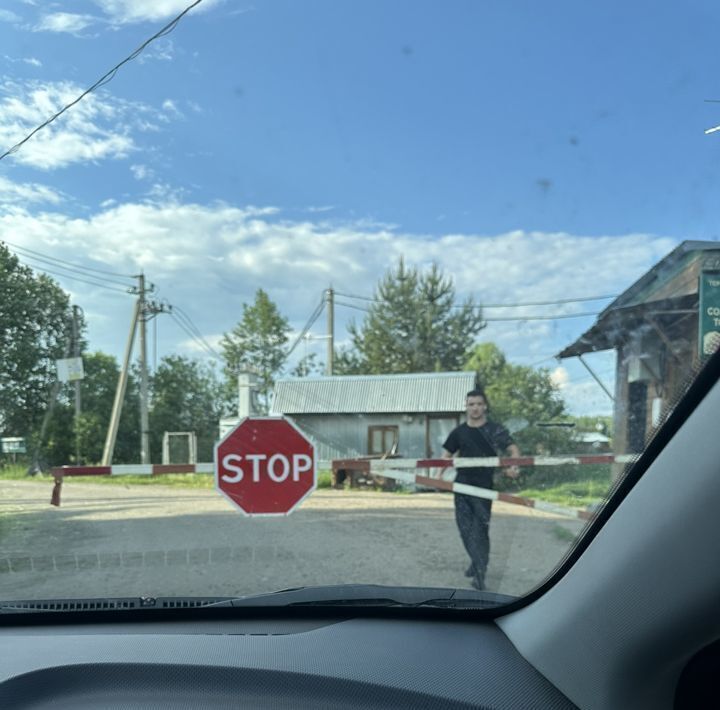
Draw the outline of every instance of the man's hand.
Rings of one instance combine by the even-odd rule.
[[[520,475],[520,470],[518,466],[514,465],[503,468],[504,475],[512,479],[517,479]],[[520,450],[516,444],[511,444],[508,448],[508,452],[511,458],[520,458]]]
[[[511,466],[503,468],[503,474],[509,478],[513,479],[517,479],[520,475],[520,470],[518,466]]]

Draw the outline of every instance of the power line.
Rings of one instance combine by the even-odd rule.
[[[367,313],[370,312],[368,308],[361,307],[356,305],[350,304],[335,300],[335,305],[337,305],[353,309],[362,311]]]
[[[193,340],[209,355],[218,359],[222,359],[204,340],[195,335],[192,331],[180,318],[175,315],[174,311],[170,311],[170,315],[179,327]]]
[[[33,130],[23,139],[0,156],[0,160],[14,153],[25,143],[37,133],[55,120],[71,107],[80,102],[83,98],[96,89],[106,84],[113,79],[119,69],[125,64],[131,61],[141,54],[148,45],[157,39],[166,35],[173,31],[183,16],[203,1],[196,0],[177,16],[154,35],[144,42],[132,53],[116,65],[75,99]]]
[[[20,259],[20,262],[29,268],[49,274],[74,280],[112,291],[128,295],[129,291],[124,289],[117,288],[97,281],[93,281],[69,274],[55,271],[48,268],[26,263]]]
[[[169,309],[174,312],[183,319],[188,326],[196,335],[199,340],[205,345],[206,349],[218,359],[223,361],[223,357],[210,345],[187,313],[182,308],[168,304]]]
[[[588,317],[599,315],[601,312],[581,312],[583,313],[567,314],[558,314],[543,316],[522,316],[502,318],[485,318],[485,322],[500,322],[523,321],[553,320],[573,318]]]
[[[99,274],[120,277],[120,278],[135,279],[135,276],[105,270],[97,269],[92,267],[79,265],[72,262],[67,261],[18,245],[12,243],[5,240],[1,241],[16,250],[22,252],[26,252],[40,258],[86,271],[94,272]]]
[[[324,293],[320,302],[309,318],[307,322],[302,330],[286,353],[285,356],[284,361],[286,361],[310,329],[315,322],[320,316],[325,306],[325,296]]]
[[[617,295],[603,295],[553,300],[551,301],[541,301],[514,303],[488,304],[478,304],[472,308],[512,308],[530,306],[558,305],[572,303],[611,299],[617,297]],[[369,301],[375,303],[387,303],[382,299],[371,297],[336,292],[336,295],[361,300]],[[459,308],[464,309],[468,306],[462,305],[453,305],[452,308]]]
[[[56,269],[60,269],[63,273],[68,272],[77,273],[88,278],[98,279],[100,278],[91,273],[87,272],[81,268],[77,268],[72,266],[64,266],[61,264],[57,263],[53,260],[21,253],[18,256],[24,259],[43,264],[48,264]],[[117,285],[122,286],[128,289],[132,288],[130,285],[119,280],[105,277],[101,283],[113,283]]]
[[[551,320],[596,316],[601,312],[582,312],[584,313],[566,314],[557,314],[541,316],[524,316],[497,318],[484,318],[483,320],[487,322],[503,322],[526,321]],[[342,302],[335,300],[336,305],[346,307],[365,312],[370,312],[368,308]]]

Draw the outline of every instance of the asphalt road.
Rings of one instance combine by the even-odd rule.
[[[348,582],[447,587],[468,587],[463,572],[468,563],[454,521],[452,494],[440,493],[403,494],[347,490],[318,490],[287,518],[247,518],[215,491],[157,486],[101,485],[71,480],[64,483],[61,508],[50,506],[51,480],[0,481],[0,506],[12,513],[11,522],[0,527],[0,599],[127,596],[242,595],[305,585],[339,584]],[[582,523],[509,504],[494,503],[491,527],[491,558],[486,582],[490,590],[519,596],[538,584],[562,558]]]

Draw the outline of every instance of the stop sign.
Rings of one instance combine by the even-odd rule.
[[[251,417],[243,420],[215,446],[215,482],[217,490],[248,515],[288,515],[316,486],[316,465],[314,446],[295,425],[285,418]]]

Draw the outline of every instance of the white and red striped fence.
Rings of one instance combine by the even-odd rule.
[[[62,485],[64,477],[89,476],[154,475],[174,474],[201,473],[208,474],[214,472],[214,463],[202,463],[200,464],[132,464],[101,466],[65,466],[52,468],[51,473],[55,482],[51,497],[51,505],[60,506]]]
[[[550,466],[630,463],[636,459],[636,455],[622,455],[602,454],[598,455],[573,455],[526,457],[495,457],[440,459],[351,459],[341,461],[344,467],[351,468],[354,464],[374,475],[424,487],[513,504],[563,516],[586,520],[593,517],[595,513],[538,500],[456,482],[441,477],[453,469],[477,467],[493,468],[515,466]],[[62,484],[64,477],[87,476],[156,475],[184,473],[213,473],[214,463],[198,464],[152,464],[148,465],[132,464],[104,466],[64,466],[51,469],[55,482],[50,503],[59,507]],[[416,473],[417,469],[439,469],[439,475],[432,475],[436,472]]]

